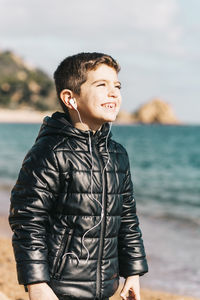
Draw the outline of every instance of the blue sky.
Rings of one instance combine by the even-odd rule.
[[[122,83],[122,92],[123,98],[122,109],[132,112],[142,104],[156,97],[160,98],[172,105],[178,118],[182,121],[192,123],[200,123],[200,20],[199,16],[200,8],[200,0],[194,0],[104,0],[98,1],[94,0],[74,1],[59,0],[55,1],[49,0],[28,0],[0,0],[0,50],[9,49],[13,50],[31,64],[42,68],[51,75],[59,63],[64,57],[82,51],[95,51],[108,53],[118,60],[122,68],[119,76]]]

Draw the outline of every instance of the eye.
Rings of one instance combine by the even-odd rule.
[[[105,83],[100,83],[102,84],[98,84],[97,87],[101,86],[105,86]]]
[[[119,89],[121,89],[121,85],[116,85],[115,87]]]

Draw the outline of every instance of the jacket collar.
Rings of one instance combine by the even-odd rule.
[[[108,135],[108,139],[110,139],[112,135],[110,131],[109,136],[108,133],[109,131],[110,125],[108,122],[104,123],[99,130],[97,130],[94,134],[92,130],[86,131],[77,128],[73,126],[71,119],[69,115],[70,114],[60,112],[56,111],[58,112],[53,113],[51,117],[47,116],[44,118],[42,128],[41,128],[39,136],[51,134],[49,133],[59,134],[68,136],[72,136],[83,141],[84,141],[88,142],[89,136],[88,131],[90,134],[90,136],[93,141],[98,144],[99,143],[105,140],[107,136]]]

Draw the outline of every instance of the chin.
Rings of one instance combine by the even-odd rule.
[[[102,121],[100,121],[102,124],[108,122],[114,122],[116,119],[117,115],[115,114],[112,114],[108,115],[103,115],[102,118],[99,119]]]
[[[116,120],[116,116],[111,117],[105,118],[106,122],[114,122]]]

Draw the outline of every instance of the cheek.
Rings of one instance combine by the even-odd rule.
[[[116,100],[117,102],[117,108],[119,109],[121,105],[122,100],[120,95],[119,98],[118,96]]]
[[[104,91],[100,91],[97,93],[93,93],[95,94],[91,95],[91,101],[92,101],[94,106],[100,105],[107,100],[107,97],[105,92]]]

